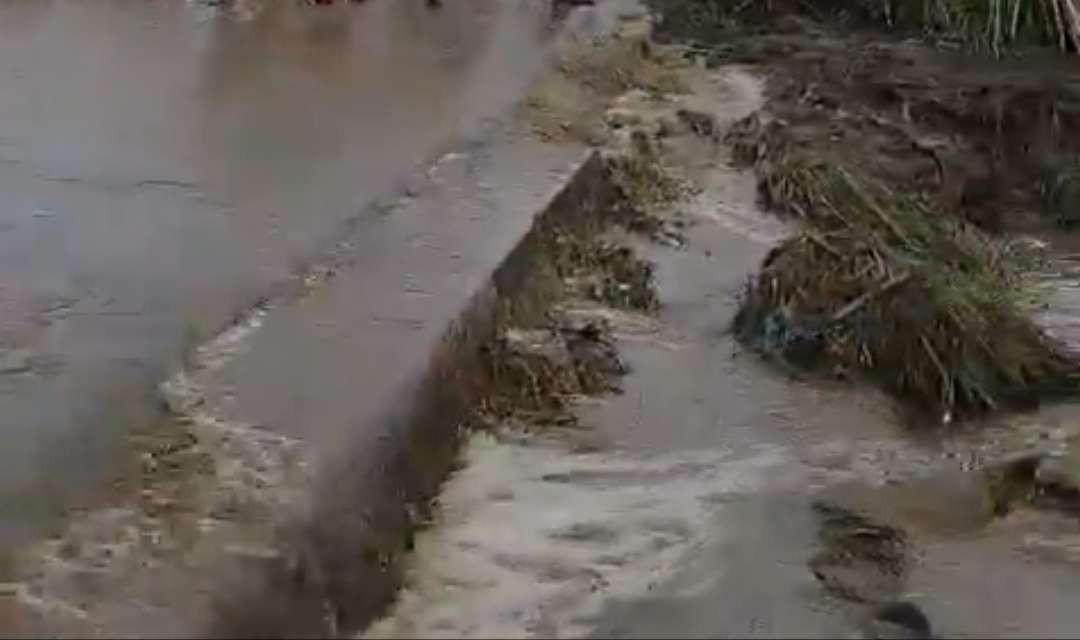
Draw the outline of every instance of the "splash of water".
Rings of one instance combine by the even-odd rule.
[[[513,442],[477,434],[464,447],[465,467],[446,484],[436,525],[418,536],[407,585],[394,609],[366,633],[369,638],[437,637],[580,637],[591,630],[605,600],[643,594],[675,572],[689,552],[722,533],[710,525],[728,497],[748,491],[761,484],[782,457],[769,449],[749,458],[733,459],[728,451],[704,451],[641,459],[619,453],[574,453],[561,446],[526,439]]]

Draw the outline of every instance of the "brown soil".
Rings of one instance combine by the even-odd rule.
[[[894,1],[885,21],[882,3],[844,0],[819,3],[718,0],[655,0],[662,17],[658,37],[690,43],[689,56],[705,56],[707,63],[755,64],[767,77],[767,106],[735,126],[729,135],[735,158],[757,170],[764,202],[777,213],[801,219],[807,232],[776,248],[749,287],[735,328],[742,338],[795,364],[826,364],[832,373],[863,372],[908,405],[945,419],[1007,406],[1026,405],[1049,393],[1073,393],[1075,364],[1026,317],[1022,275],[1004,232],[1031,232],[1080,219],[1077,159],[1080,146],[1080,63],[1064,57],[997,60],[967,52],[931,25],[914,25]],[[989,342],[980,333],[998,336]]]
[[[1059,200],[1069,191],[1053,179],[1074,166],[1080,149],[1080,60],[1037,53],[1004,60],[966,53],[940,35],[903,39],[881,28],[880,3],[850,0],[810,3],[677,0],[654,0],[664,16],[658,37],[699,42],[711,62],[765,64],[769,80],[767,118],[783,129],[769,141],[802,149],[812,147],[821,157],[866,163],[891,182],[936,194],[945,206],[992,230],[1029,230],[1040,221],[1033,213],[1047,211],[1047,204],[1060,204],[1054,212],[1067,222],[1080,213]],[[705,5],[725,18],[711,21],[701,14]]]

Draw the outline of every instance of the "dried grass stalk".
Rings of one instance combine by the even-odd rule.
[[[758,165],[769,202],[803,219],[809,229],[775,249],[747,288],[734,326],[739,336],[756,347],[808,368],[826,366],[865,374],[909,404],[947,417],[970,414],[1034,398],[1046,392],[1074,388],[1075,365],[1023,312],[1027,294],[1021,278],[1008,267],[1007,246],[935,209],[928,200],[895,192],[876,180],[845,168],[790,159]]]

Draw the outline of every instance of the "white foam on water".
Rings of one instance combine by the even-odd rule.
[[[366,638],[440,637],[579,637],[588,633],[606,601],[644,594],[673,574],[691,551],[723,534],[714,524],[727,496],[747,492],[762,484],[782,460],[778,451],[766,449],[754,457],[735,459],[726,451],[701,451],[641,459],[619,453],[574,453],[561,446],[524,440],[505,442],[488,435],[474,435],[464,449],[465,466],[446,483],[434,526],[418,535],[405,587],[390,614],[367,630]]]

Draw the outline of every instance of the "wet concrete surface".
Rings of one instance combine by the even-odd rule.
[[[447,391],[426,379],[434,354],[446,353],[445,331],[474,293],[484,294],[493,271],[586,156],[584,149],[538,145],[524,132],[509,129],[436,162],[416,198],[406,198],[366,229],[341,239],[352,250],[336,264],[334,276],[266,309],[255,310],[244,321],[197,350],[188,367],[163,385],[163,394],[178,417],[161,435],[166,443],[191,433],[197,465],[188,465],[190,491],[170,493],[169,459],[151,457],[140,502],[76,514],[63,534],[36,545],[22,556],[19,631],[32,636],[84,637],[90,629],[122,637],[258,636],[307,637],[329,634],[324,625],[323,592],[298,590],[294,579],[263,575],[279,561],[317,553],[304,569],[339,580],[357,579],[363,595],[348,602],[332,601],[340,609],[367,606],[363,597],[395,586],[385,569],[371,568],[358,547],[370,541],[370,527],[393,526],[406,506],[395,482],[412,483],[434,463],[400,479],[400,442],[429,437],[421,429],[438,429],[453,439],[452,416],[427,416],[430,426],[414,427],[414,411],[425,417],[430,405],[453,412],[453,402],[438,402]],[[475,313],[483,314],[487,297],[482,294]]]
[[[518,1],[450,3],[433,12],[421,1],[386,1],[316,7],[284,1],[232,19],[200,4],[166,0],[121,0],[105,2],[3,0],[0,4],[0,309],[0,514],[0,543],[25,540],[76,489],[101,481],[129,426],[150,420],[156,410],[153,387],[189,348],[207,339],[297,274],[348,231],[363,238],[365,225],[386,224],[371,201],[413,190],[417,169],[441,156],[454,140],[484,131],[524,90],[546,59],[543,54],[552,33],[545,4]],[[394,260],[395,246],[382,246],[382,259]],[[387,239],[408,242],[407,233]]]
[[[481,144],[450,153],[432,167],[427,178],[417,182],[418,198],[405,200],[360,234],[347,237],[351,257],[328,284],[297,302],[272,314],[239,355],[206,377],[207,403],[225,420],[249,423],[306,441],[320,449],[353,437],[364,438],[367,432],[353,428],[401,403],[396,391],[421,371],[470,296],[482,290],[494,269],[531,225],[534,212],[541,209],[588,155],[583,148],[537,145],[520,131],[505,131]]]

